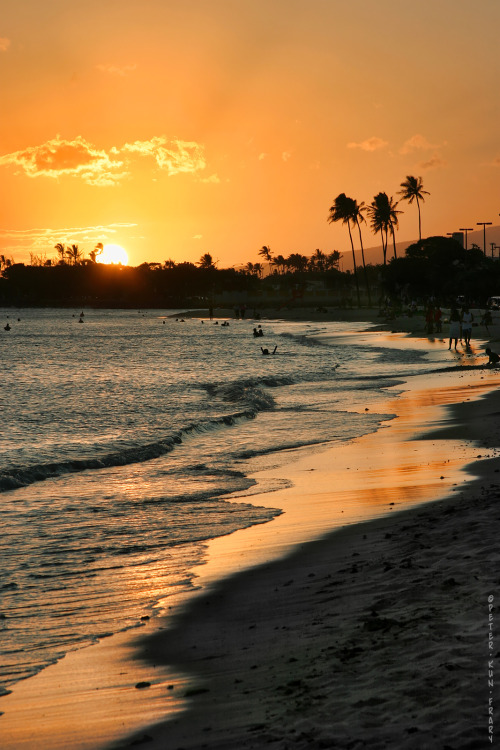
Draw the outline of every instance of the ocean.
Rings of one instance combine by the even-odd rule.
[[[294,448],[349,441],[375,430],[392,415],[376,412],[388,389],[447,361],[447,346],[404,340],[399,335],[382,336],[367,324],[240,320],[183,318],[174,311],[133,311],[99,310],[21,309],[0,311],[1,388],[0,497],[2,515],[0,605],[0,694],[70,652],[121,630],[138,627],[144,619],[158,614],[172,595],[196,588],[196,568],[204,563],[206,540],[269,521],[282,512],[279,507],[253,505],[252,496],[277,490],[276,480],[256,483],[251,474],[253,458],[270,467],[290,459]],[[261,324],[264,336],[256,338],[252,330]],[[264,357],[260,347],[273,351],[277,352]]]

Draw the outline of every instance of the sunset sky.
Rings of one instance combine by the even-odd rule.
[[[2,87],[2,115],[0,119],[0,252],[16,262],[30,262],[30,252],[54,259],[56,242],[77,243],[87,254],[99,242],[123,245],[133,266],[145,261],[196,261],[208,251],[222,268],[259,260],[258,249],[267,244],[274,254],[311,253],[315,250],[351,252],[346,227],[327,224],[328,209],[341,191],[368,204],[380,190],[395,197],[406,175],[421,176],[429,194],[422,209],[422,235],[444,234],[488,220],[500,225],[500,136],[499,55],[500,1],[488,0],[148,0],[4,0],[0,20],[0,63]],[[416,207],[403,204],[398,241],[418,239]],[[379,244],[367,225],[364,231],[366,246]]]

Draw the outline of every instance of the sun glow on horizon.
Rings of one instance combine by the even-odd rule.
[[[103,264],[115,264],[128,265],[128,255],[126,251],[122,246],[114,244],[107,244],[103,246],[103,251],[97,255],[96,262]]]

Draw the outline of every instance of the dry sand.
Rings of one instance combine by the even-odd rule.
[[[500,439],[500,397],[495,391],[478,400],[475,396],[500,384],[500,373],[475,371],[474,380],[452,373],[439,393],[435,389],[416,402],[397,399],[402,416],[380,432],[356,442],[358,460],[392,437],[398,453],[392,475],[371,467],[356,492],[366,502],[379,502],[384,518],[349,526],[305,544],[295,540],[294,499],[303,503],[303,495],[338,491],[338,466],[331,468],[331,452],[298,455],[288,509],[275,527],[269,523],[213,542],[212,563],[219,558],[219,569],[205,566],[206,591],[192,600],[142,645],[139,680],[151,681],[151,688],[134,689],[139,669],[109,680],[99,694],[102,677],[90,669],[90,685],[76,690],[72,704],[63,699],[98,648],[105,669],[108,643],[72,655],[31,680],[31,709],[23,713],[23,688],[0,704],[15,731],[3,740],[0,718],[0,747],[4,749],[102,748],[105,738],[125,736],[131,725],[140,726],[141,709],[132,703],[141,701],[145,726],[148,701],[186,708],[177,717],[114,743],[115,749],[143,744],[152,750],[265,748],[441,748],[457,749],[495,747],[498,733],[488,721],[489,699],[494,710],[498,695],[489,684],[488,661],[496,661],[495,611],[498,596],[500,463],[496,457]],[[269,543],[265,535],[282,534],[282,557],[214,584],[241,539],[245,558],[240,565],[265,559]],[[411,459],[412,439],[399,428],[406,419],[445,429],[418,443],[418,458]],[[412,504],[447,494],[448,498],[391,514],[389,499],[399,509],[399,492]],[[455,469],[476,454],[482,456],[472,469],[479,480],[466,482]],[[56,685],[46,701],[36,701],[37,686]],[[129,705],[134,721],[126,723],[115,704]],[[170,682],[161,670],[169,664],[183,676]],[[321,536],[321,517],[311,520],[310,538]],[[106,713],[113,732],[99,728],[100,715]],[[59,699],[50,727],[44,717]],[[445,413],[435,405],[460,402]],[[80,712],[78,733],[70,728]],[[268,502],[281,507],[275,492]],[[485,448],[471,450],[471,440]],[[29,734],[19,726],[24,722],[30,725]]]

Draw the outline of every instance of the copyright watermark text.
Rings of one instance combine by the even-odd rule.
[[[488,667],[487,671],[488,685],[488,737],[490,744],[493,744],[494,726],[494,708],[493,699],[494,677],[494,658],[493,654],[494,646],[494,596],[490,594],[488,597]]]

